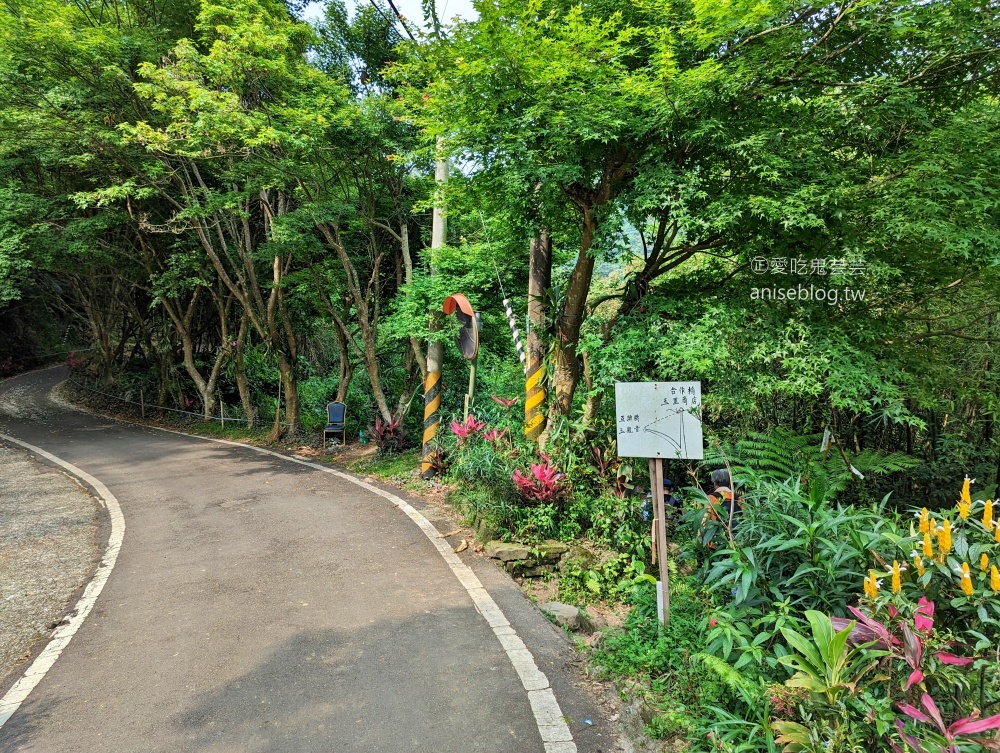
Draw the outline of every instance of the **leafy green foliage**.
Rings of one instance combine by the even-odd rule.
[[[736,606],[788,601],[793,607],[816,605],[835,614],[844,614],[848,603],[858,590],[857,573],[864,572],[870,557],[869,550],[880,545],[885,534],[896,532],[893,516],[882,503],[868,508],[831,504],[818,486],[806,497],[799,482],[787,482],[782,484],[764,483],[744,494],[741,517],[731,546],[719,548],[705,563],[706,583],[715,591],[731,593]],[[700,525],[702,512],[696,509],[689,517],[691,525]]]
[[[830,439],[824,447],[822,435],[794,435],[786,429],[777,428],[769,434],[751,432],[737,440],[733,446],[719,445],[706,451],[706,463],[721,467],[728,464],[734,478],[747,485],[754,486],[764,482],[776,484],[801,478],[807,492],[814,487],[822,494],[832,496],[844,491],[852,484],[859,484],[864,477],[871,475],[884,475],[911,470],[920,465],[920,459],[897,452],[885,454],[874,449],[848,455]]]
[[[594,662],[608,675],[640,676],[648,679],[654,692],[669,689],[670,706],[661,710],[661,716],[666,715],[670,723],[664,719],[654,724],[654,732],[688,735],[698,727],[696,719],[711,704],[727,697],[730,691],[725,680],[721,679],[697,657],[704,647],[701,619],[705,606],[705,597],[689,582],[679,581],[674,586],[671,601],[671,621],[661,632],[657,618],[655,592],[651,575],[636,579],[631,586],[631,600],[634,605],[623,631],[608,635],[603,644],[594,654]]]

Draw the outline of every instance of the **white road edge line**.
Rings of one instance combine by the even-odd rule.
[[[422,530],[470,596],[476,609],[488,623],[507,655],[525,688],[546,753],[577,753],[577,748],[552,688],[546,676],[537,666],[532,654],[473,571],[453,551],[451,546],[429,520],[403,499],[344,472],[308,461],[249,444],[191,434],[184,432],[114,419],[131,425],[154,429],[195,439],[249,449],[335,475],[387,500],[398,508]]]
[[[408,516],[425,534],[470,596],[476,609],[489,624],[518,675],[526,692],[546,753],[578,753],[571,732],[546,675],[538,668],[530,651],[470,567],[461,561],[431,522],[403,499],[341,471],[245,443],[219,439],[108,417],[66,401],[53,393],[53,401],[78,411],[137,427],[155,430],[210,442],[248,449],[335,475],[386,499]],[[117,546],[114,551],[115,559],[124,533],[124,522],[117,501],[104,486],[87,474],[41,450],[0,433],[1,437],[31,449],[78,474],[107,496],[109,510],[116,510],[121,527]],[[16,686],[0,702],[0,728],[10,715],[4,716],[4,703]],[[24,697],[36,685],[40,677],[24,693]],[[44,651],[31,666],[30,673],[43,655]],[[112,541],[114,537],[114,512],[112,512]],[[45,669],[58,657],[61,647]],[[110,566],[101,583],[101,588],[110,571]],[[99,587],[93,598],[101,592]],[[110,543],[106,559],[111,551]]]
[[[30,693],[56,661],[89,614],[109,577],[115,565],[123,540],[125,529],[125,521],[118,501],[102,482],[75,466],[40,448],[0,432],[1,439],[22,447],[54,463],[90,485],[100,496],[110,515],[111,531],[106,550],[93,577],[85,589],[67,622],[56,629],[48,643],[20,678],[0,700],[0,729],[10,719]]]

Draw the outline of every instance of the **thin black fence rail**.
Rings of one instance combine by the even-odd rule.
[[[248,418],[228,417],[224,415],[216,416],[207,416],[202,412],[195,412],[149,404],[142,400],[138,401],[128,398],[98,390],[71,377],[69,381],[76,386],[87,391],[113,399],[126,404],[138,406],[144,414],[145,409],[171,412],[191,416],[203,420],[209,420],[220,421],[224,427],[226,422],[234,422],[251,423]],[[258,420],[258,425],[273,425],[273,423]],[[280,426],[293,427],[293,423],[281,422]],[[224,412],[223,404],[220,400],[220,411]]]
[[[91,351],[95,349],[94,347],[89,347],[85,348],[78,348],[70,350],[53,352],[33,355],[19,358],[13,358],[12,356],[7,360],[12,364],[18,364],[32,362],[39,362],[57,355],[70,355],[78,353],[83,353]],[[4,360],[0,360],[0,365],[6,362]]]

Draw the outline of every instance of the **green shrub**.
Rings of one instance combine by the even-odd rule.
[[[845,614],[847,605],[858,590],[858,574],[864,571],[871,556],[869,550],[887,547],[886,535],[896,535],[898,517],[886,508],[885,502],[866,507],[834,504],[820,484],[814,484],[807,496],[798,480],[781,483],[763,482],[744,494],[741,516],[732,541],[727,541],[719,525],[702,527],[702,510],[695,510],[687,515],[689,530],[695,531],[699,541],[719,548],[702,550],[705,556],[704,581],[712,591],[731,594],[734,606],[756,606],[786,601],[795,609],[816,608],[839,615]]]
[[[588,563],[581,559],[569,557],[560,565],[560,598],[577,603],[588,603],[603,599],[615,601],[627,598],[636,578],[644,575],[646,566],[644,562],[627,554],[619,553],[595,563]]]
[[[662,627],[657,618],[655,580],[650,576],[642,576],[631,581],[629,597],[633,605],[623,629],[609,632],[600,648],[594,652],[593,661],[605,676],[636,678],[648,684],[651,694],[648,701],[656,713],[647,730],[653,736],[675,735],[698,745],[698,719],[712,714],[712,705],[726,705],[732,701],[733,693],[724,680],[700,659],[704,646],[703,620],[712,598],[700,591],[690,578],[676,578],[672,586],[670,621]]]

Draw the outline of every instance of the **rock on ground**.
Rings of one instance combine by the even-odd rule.
[[[91,573],[99,555],[97,540],[98,507],[96,500],[65,474],[38,463],[27,453],[0,443],[0,683],[30,657],[33,644],[51,634],[54,623],[61,619],[71,598]]]
[[[551,616],[559,626],[567,628],[574,631],[581,630],[587,632],[592,631],[592,626],[586,615],[578,608],[574,606],[558,602],[548,602],[539,604],[539,608],[545,613]]]
[[[555,562],[570,549],[566,544],[552,540],[547,540],[538,544],[531,545],[514,542],[505,542],[493,541],[488,543],[485,548],[487,556],[505,562],[523,561],[533,563],[537,561],[544,562]]]

